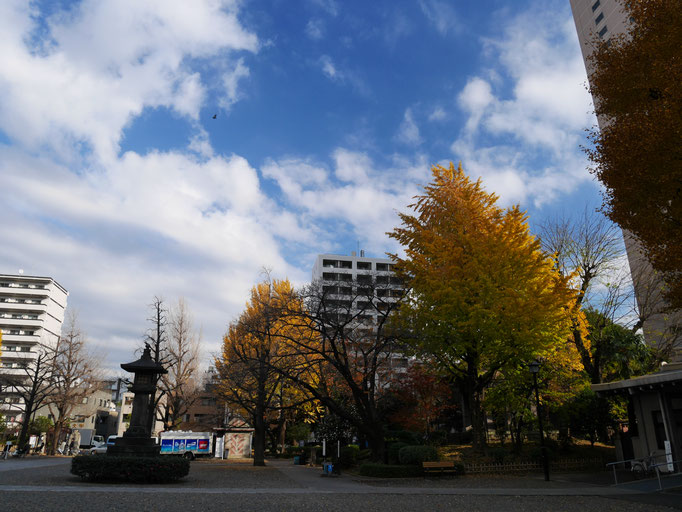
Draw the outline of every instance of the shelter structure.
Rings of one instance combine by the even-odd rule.
[[[592,389],[599,394],[604,395],[619,394],[628,397],[631,409],[634,414],[635,421],[630,423],[618,433],[616,445],[618,460],[639,459],[650,456],[654,456],[657,463],[665,463],[659,470],[664,471],[674,471],[673,462],[682,459],[682,363],[662,364],[659,371],[639,377],[607,383],[593,384]]]

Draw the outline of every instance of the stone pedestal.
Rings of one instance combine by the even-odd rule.
[[[126,437],[125,434],[122,438],[117,438],[114,446],[110,446],[107,450],[107,455],[114,456],[126,456],[149,457],[159,456],[160,446],[156,444],[154,439],[149,437]]]

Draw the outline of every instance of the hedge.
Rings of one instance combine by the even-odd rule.
[[[429,461],[439,461],[439,456],[436,448],[431,446],[422,446],[408,446],[402,447],[399,451],[399,458],[400,464],[407,465],[420,465],[424,462]]]
[[[388,460],[389,464],[399,464],[400,460],[399,455],[400,450],[405,447],[410,445],[403,442],[398,441],[391,444],[388,449]]]
[[[339,469],[347,469],[352,467],[356,465],[358,456],[360,450],[357,445],[349,445],[347,446],[341,447],[340,453],[340,457],[336,460],[336,464]]]
[[[171,456],[145,457],[117,456],[87,455],[79,455],[72,458],[71,473],[85,480],[100,482],[160,483],[166,483],[175,481],[187,475],[190,468],[190,461],[184,458]]]
[[[365,463],[360,466],[359,473],[362,476],[386,478],[395,478],[418,477],[423,476],[422,468],[421,466],[399,465],[389,465],[374,463]]]

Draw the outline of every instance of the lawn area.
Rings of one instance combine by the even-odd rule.
[[[539,450],[539,445],[530,443],[525,444],[521,453],[517,454],[513,452],[511,444],[507,443],[503,446],[499,443],[489,443],[484,453],[476,452],[470,444],[462,445],[448,445],[438,448],[441,460],[460,462],[466,464],[481,464],[505,462],[529,461],[537,458]],[[586,441],[579,440],[566,449],[558,449],[553,446],[551,452],[553,458],[564,459],[601,459],[605,462],[610,461],[615,461],[615,447],[599,443],[592,446]]]

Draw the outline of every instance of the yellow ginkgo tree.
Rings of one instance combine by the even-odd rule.
[[[217,393],[228,405],[251,423],[254,429],[254,465],[263,465],[266,440],[270,419],[274,413],[307,401],[307,397],[284,378],[283,363],[291,364],[292,360],[288,355],[287,339],[284,335],[288,328],[282,315],[283,304],[291,307],[293,288],[288,280],[268,280],[254,286],[245,309],[236,321],[231,323],[223,340],[222,353],[215,361],[218,378]]]
[[[398,320],[410,334],[411,343],[457,383],[462,391],[471,414],[475,445],[481,447],[486,443],[482,402],[484,393],[495,377],[506,370],[517,370],[519,366],[550,353],[557,344],[565,344],[571,326],[570,317],[575,299],[567,279],[557,272],[552,258],[542,251],[538,240],[530,233],[526,214],[516,206],[505,209],[497,205],[498,196],[485,191],[480,180],[472,181],[460,166],[456,169],[452,164],[448,167],[436,166],[432,167],[432,180],[409,207],[413,212],[400,214],[402,225],[388,234],[404,246],[404,255],[393,255],[398,273],[410,290],[405,302],[398,310]]]

